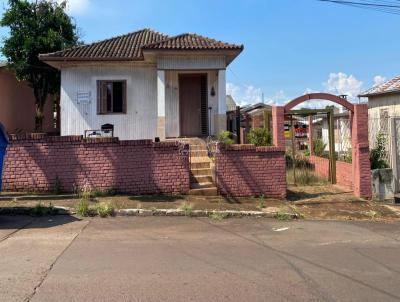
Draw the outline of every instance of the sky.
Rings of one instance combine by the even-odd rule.
[[[227,42],[244,45],[244,50],[235,61],[227,67],[227,92],[232,95],[237,103],[241,105],[261,102],[263,96],[266,103],[282,104],[304,93],[322,91],[338,94],[347,94],[352,101],[358,101],[357,95],[364,90],[400,74],[400,16],[338,5],[314,0],[230,0],[170,0],[166,1],[140,0],[69,0],[68,12],[74,19],[79,29],[81,40],[87,43],[96,41],[145,28],[149,28],[171,35],[192,32]],[[0,28],[0,37],[7,35],[7,29]],[[1,0],[0,14],[8,1]]]

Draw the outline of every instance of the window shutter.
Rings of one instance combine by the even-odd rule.
[[[122,83],[123,97],[123,113],[126,113],[127,111],[127,84],[125,79]]]
[[[98,114],[105,114],[106,112],[106,96],[107,98],[106,89],[106,81],[97,81],[97,110]]]

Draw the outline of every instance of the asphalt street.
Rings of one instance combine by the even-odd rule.
[[[206,218],[162,217],[131,217],[80,219],[69,216],[60,216],[36,218],[21,216],[0,216],[0,301],[230,301],[400,301],[400,223],[387,224],[367,222],[299,221],[286,222],[269,219],[231,219],[215,221]]]

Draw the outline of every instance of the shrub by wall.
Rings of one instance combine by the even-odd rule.
[[[54,191],[56,187],[66,192],[71,192],[87,184],[98,190],[114,190],[118,192],[136,194],[173,193],[186,193],[189,189],[189,168],[188,145],[171,142],[154,143],[150,140],[120,141],[116,138],[84,139],[80,136],[50,137],[43,134],[11,135],[4,163],[3,180],[3,191],[24,191],[41,192]]]

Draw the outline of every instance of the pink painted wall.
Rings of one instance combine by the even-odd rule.
[[[130,141],[120,141],[116,138],[103,138],[86,140],[79,136],[50,137],[43,134],[30,134],[17,136],[11,135],[4,163],[3,178],[3,191],[24,191],[43,192],[54,191],[57,178],[63,192],[73,192],[76,187],[81,188],[88,183],[92,188],[104,191],[113,189],[119,192],[137,194],[176,193],[186,193],[189,189],[189,169],[188,146],[171,142],[154,143],[150,140]]]
[[[5,126],[7,133],[29,133],[34,131],[35,127],[35,100],[32,88],[30,88],[26,82],[18,82],[13,74],[4,67],[0,67],[0,122]],[[52,114],[52,105],[53,101],[50,97],[45,104],[45,116],[43,130],[45,132],[53,132],[57,131],[53,127]]]
[[[284,154],[284,148],[274,147],[256,147],[253,145],[232,145],[230,146],[220,146],[216,156],[216,164],[217,186],[218,190],[221,195],[238,197],[245,196],[255,196],[262,195],[269,197],[285,198],[287,189],[286,176],[286,166]]]

